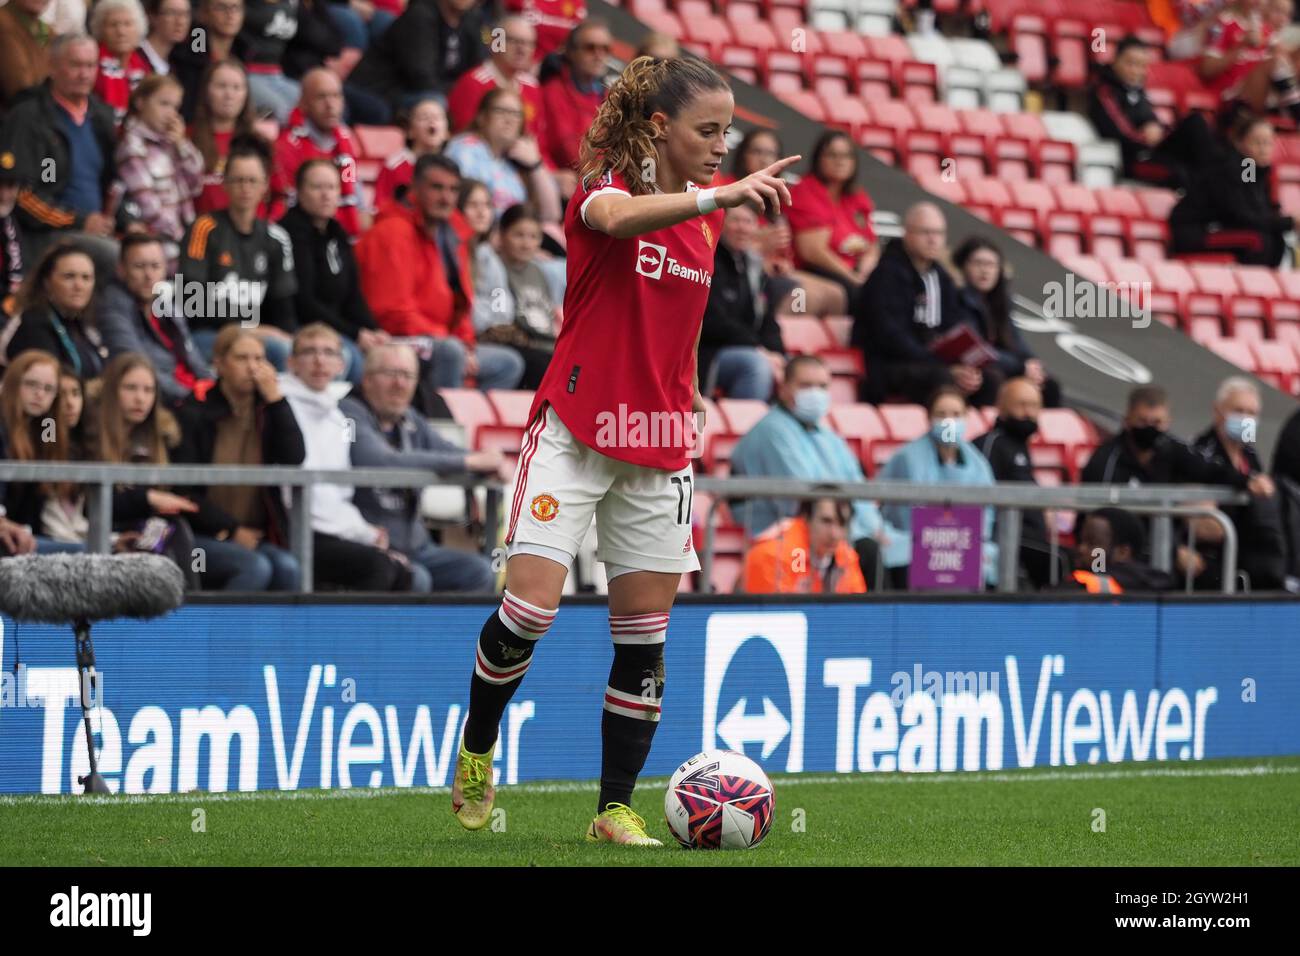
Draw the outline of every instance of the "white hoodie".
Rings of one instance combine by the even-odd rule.
[[[328,391],[316,392],[291,373],[282,373],[279,377],[280,390],[288,400],[303,436],[307,454],[302,464],[303,469],[337,470],[351,468],[352,424],[338,407],[338,402]],[[368,524],[352,501],[354,488],[349,485],[316,484],[313,489],[311,508],[312,529],[316,532],[334,536],[365,545],[376,545],[381,529]]]

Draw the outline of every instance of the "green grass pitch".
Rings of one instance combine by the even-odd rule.
[[[596,787],[591,783],[526,784],[498,789],[498,831],[464,832],[450,815],[447,789],[165,795],[140,797],[0,796],[0,865],[135,865],[904,865],[1300,865],[1300,757],[1173,764],[1137,764],[998,772],[910,775],[797,775],[774,777],[777,800],[773,829],[764,844],[749,852],[690,852],[673,844],[662,815],[664,779],[643,780],[633,801],[664,848],[634,848],[587,844],[581,838],[594,810]]]

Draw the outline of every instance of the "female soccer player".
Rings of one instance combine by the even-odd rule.
[[[603,701],[601,794],[586,840],[658,846],[629,804],[660,716],[665,635],[681,573],[699,569],[691,538],[692,471],[688,457],[695,438],[694,412],[703,410],[696,367],[696,351],[724,209],[747,203],[775,215],[791,196],[778,174],[800,157],[787,157],[732,184],[706,189],[724,157],[734,103],[727,81],[700,60],[641,57],[633,60],[614,84],[581,145],[580,184],[567,207],[568,277],[563,324],[550,365],[538,390],[524,439],[507,534],[508,560],[503,604],[484,624],[478,644],[468,714],[453,783],[452,810],[466,829],[481,829],[489,820],[493,804],[492,762],[501,716],[530,664],[534,648],[554,621],[565,577],[594,516],[599,536],[597,556],[607,570],[614,659]]]

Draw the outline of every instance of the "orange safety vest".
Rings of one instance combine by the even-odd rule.
[[[1119,582],[1108,575],[1098,575],[1087,571],[1075,570],[1072,575],[1074,580],[1085,587],[1088,593],[1092,594],[1107,593],[1123,593],[1123,589]]]

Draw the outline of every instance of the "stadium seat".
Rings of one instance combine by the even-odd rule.
[[[1016,114],[1022,112],[1027,86],[1025,78],[1015,69],[1005,68],[986,75],[984,87],[984,103],[987,108],[997,113]]]
[[[1254,354],[1247,343],[1237,341],[1233,339],[1221,338],[1204,343],[1209,348],[1226,361],[1248,372],[1255,373],[1257,364]]]
[[[1041,219],[1035,211],[1021,208],[1007,207],[995,211],[994,221],[1018,241],[1035,248],[1039,246],[1040,223]],[[1071,253],[1067,248],[1063,253],[1067,255]]]
[[[898,140],[896,130],[891,127],[877,125],[869,123],[860,127],[856,136],[857,143],[879,160],[888,165],[897,165],[899,160]]]
[[[853,70],[858,94],[863,100],[870,101],[889,99],[893,96],[893,71],[889,61],[869,59],[860,59],[855,61],[845,60],[854,64]]]
[[[481,390],[461,388],[443,388],[438,391],[450,409],[454,420],[465,429],[467,444],[471,447],[477,447],[477,430],[483,426],[496,425],[498,421],[497,415],[486,395]]]
[[[1172,190],[1156,188],[1148,188],[1135,191],[1145,211],[1147,218],[1167,222],[1178,197]]]
[[[1019,71],[1030,85],[1042,84],[1047,78],[1048,71],[1047,24],[1043,17],[1027,13],[1015,16],[1011,23],[1009,39],[1010,46],[1016,55]]]
[[[1224,266],[1194,262],[1188,267],[1196,283],[1198,291],[1212,293],[1231,295],[1240,291],[1232,268]]]
[[[1278,299],[1286,297],[1279,282],[1275,271],[1264,267],[1254,266],[1234,266],[1233,272],[1241,292],[1246,295],[1257,296],[1266,299]]]
[[[1087,27],[1082,21],[1069,19],[1053,20],[1051,46],[1054,63],[1051,74],[1051,82],[1059,88],[1067,90],[1083,89],[1088,79],[1088,62]]]
[[[533,391],[521,390],[492,390],[486,393],[500,424],[521,427],[527,426],[534,395]]]
[[[894,58],[875,54],[867,39],[856,33],[843,30],[824,31],[820,34],[824,52],[846,57],[851,62],[866,58],[889,60]],[[904,52],[910,55],[903,44]]]
[[[834,343],[820,320],[815,317],[782,315],[778,317],[781,332],[782,342],[787,352],[806,354],[815,354],[821,351],[835,347]]]
[[[1125,231],[1132,256],[1137,259],[1146,260],[1163,260],[1167,258],[1166,253],[1169,241],[1167,224],[1162,221],[1142,219],[1133,219],[1125,221]]]
[[[851,438],[857,438],[861,450],[860,459],[867,476],[874,474],[875,463],[871,456],[875,442],[889,440],[888,429],[874,405],[860,403],[835,405],[830,409],[829,418],[832,429],[839,435],[847,440]]]
[[[350,127],[357,145],[359,159],[372,159],[382,163],[403,149],[405,144],[405,135],[400,128],[393,126],[369,126],[359,125]]]
[[[1295,351],[1290,343],[1275,341],[1255,341],[1247,343],[1254,355],[1256,368],[1260,377],[1284,392],[1293,395],[1300,391],[1300,366]]]
[[[849,346],[853,321],[852,316],[844,315],[828,316],[823,319],[824,325],[835,347],[844,348]]]
[[[895,86],[901,99],[909,103],[927,103],[936,101],[938,82],[936,68],[931,64],[914,61],[898,61],[895,66]]]
[[[1146,211],[1133,190],[1112,187],[1092,190],[1103,213],[1129,219],[1147,216]]]
[[[1090,255],[1112,262],[1124,256],[1127,252],[1124,220],[1116,216],[1097,214],[1086,217],[1085,224],[1085,233],[1087,240],[1087,250]]]
[[[887,428],[890,438],[898,442],[910,441],[925,433],[929,427],[928,413],[923,406],[915,404],[883,404],[878,407],[879,416]]]
[[[1045,139],[1037,142],[1033,150],[1034,163],[1038,178],[1046,183],[1053,184],[1071,183],[1076,179],[1077,151],[1074,144],[1063,140]]]
[[[1030,113],[1000,113],[1002,120],[1005,135],[1035,144],[1044,139],[1050,138],[1039,115]]]

